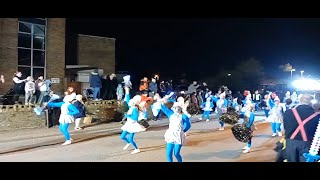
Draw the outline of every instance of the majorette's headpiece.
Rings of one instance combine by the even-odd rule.
[[[128,104],[129,106],[133,106],[139,104],[141,101],[141,96],[139,95],[134,96],[131,100],[130,100]]]
[[[130,75],[127,75],[123,77],[123,80],[126,81],[130,81]]]

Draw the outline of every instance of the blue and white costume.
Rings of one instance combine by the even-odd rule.
[[[234,98],[232,104],[232,108],[236,109],[235,110],[235,112],[239,112],[240,110],[239,105],[237,101],[237,98]]]
[[[128,103],[129,109],[126,115],[127,120],[125,124],[121,127],[122,131],[120,138],[123,140],[127,143],[123,150],[127,150],[130,145],[131,145],[136,149],[130,154],[135,154],[140,152],[140,151],[133,139],[135,134],[135,133],[147,130],[143,126],[138,123],[139,113],[137,106],[141,101],[141,96],[138,95],[133,97],[130,101],[130,95],[126,91],[125,100]],[[129,139],[128,140],[127,135],[129,135]]]
[[[219,130],[224,130],[224,122],[221,121],[220,118],[222,114],[227,112],[227,107],[228,103],[226,99],[225,98],[225,93],[221,93],[223,94],[220,94],[220,99],[216,102],[217,108],[217,112],[218,114],[220,127]]]
[[[210,97],[209,97],[205,100],[207,101],[202,104],[202,105],[204,113],[203,113],[201,118],[198,119],[202,120],[205,116],[207,117],[207,121],[209,121],[209,117],[210,113],[213,109],[214,105],[213,106],[213,102],[212,102]]]
[[[255,119],[255,116],[253,112],[254,106],[253,104],[249,105],[248,106],[246,109],[246,112],[240,114],[240,117],[243,118],[244,118],[244,124],[246,124],[249,129],[251,129]],[[250,149],[252,144],[251,139],[243,149],[244,150],[243,153],[248,153]]]
[[[272,135],[273,137],[277,135],[277,131],[278,132],[278,136],[282,136],[281,127],[281,123],[283,123],[283,118],[284,112],[282,106],[278,103],[280,103],[280,100],[277,96],[273,101],[269,101],[271,102],[270,107],[272,107],[269,113],[270,114],[267,119],[267,121],[271,123],[271,126],[273,133]]]
[[[182,107],[176,104],[175,103],[173,107],[172,110],[168,108],[163,104],[161,104],[161,109],[166,115],[169,119],[169,128],[166,132],[164,136],[167,143],[166,152],[167,161],[169,162],[173,162],[172,154],[174,153],[175,156],[178,162],[182,162],[182,158],[180,154],[180,151],[183,144],[185,140],[185,133],[189,130],[191,126],[189,118],[184,114],[182,114]]]
[[[71,102],[75,97],[75,92],[74,94],[68,95],[64,97],[63,102],[55,103],[52,102],[48,103],[48,107],[60,107],[61,109],[61,113],[59,119],[59,128],[62,133],[65,137],[66,141],[61,145],[68,145],[72,143],[71,140],[70,135],[68,131],[68,126],[69,128],[70,123],[74,122],[74,117],[72,116],[79,113],[79,111]]]

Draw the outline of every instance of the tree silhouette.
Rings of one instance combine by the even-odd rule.
[[[264,76],[263,68],[260,62],[261,61],[259,61],[253,58],[251,58],[245,61],[244,61],[228,70],[224,69],[220,69],[219,73],[214,77],[209,77],[205,78],[206,81],[210,87],[210,88],[213,87],[213,91],[222,85],[227,85],[231,90],[236,91],[242,91],[246,89],[250,89],[253,90],[259,87],[260,83]],[[228,74],[232,74],[229,77]]]
[[[286,63],[288,64],[280,65],[279,67],[282,71],[286,72],[290,72],[293,68],[293,67],[290,63]]]

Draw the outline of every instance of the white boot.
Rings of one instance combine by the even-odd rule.
[[[123,150],[127,150],[130,145],[130,143],[126,144],[126,145],[123,149]]]
[[[248,153],[250,150],[250,148],[248,147],[242,152],[244,153]]]
[[[282,136],[282,132],[278,132],[278,136],[281,137]]]
[[[278,134],[274,133],[273,132],[272,137],[274,137]]]
[[[62,144],[60,145],[69,145],[73,142],[71,140],[67,140]]]
[[[248,146],[245,146],[245,147],[241,149],[244,150],[248,149]]]
[[[140,152],[140,150],[139,149],[135,149],[135,150],[131,152],[131,154],[135,154]]]
[[[81,118],[77,118],[75,121],[75,128],[73,129],[78,130],[82,129],[80,127],[80,122]]]

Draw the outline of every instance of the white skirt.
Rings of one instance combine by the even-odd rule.
[[[205,108],[207,107],[203,108],[203,111],[212,111],[213,109],[209,107],[210,108]]]
[[[281,116],[271,115],[270,114],[266,120],[267,122],[274,123],[283,123],[283,117]]]
[[[185,141],[185,133],[182,131],[175,131],[168,129],[165,134],[164,136],[167,143],[171,143],[183,145]]]
[[[65,114],[61,114],[59,119],[59,123],[65,124],[68,123],[73,123],[74,121],[74,117],[71,115]]]
[[[135,133],[139,132],[144,131],[147,129],[143,127],[145,126],[140,125],[138,122],[133,120],[129,118],[128,117],[126,123],[120,128],[124,131],[127,131],[129,133]]]

